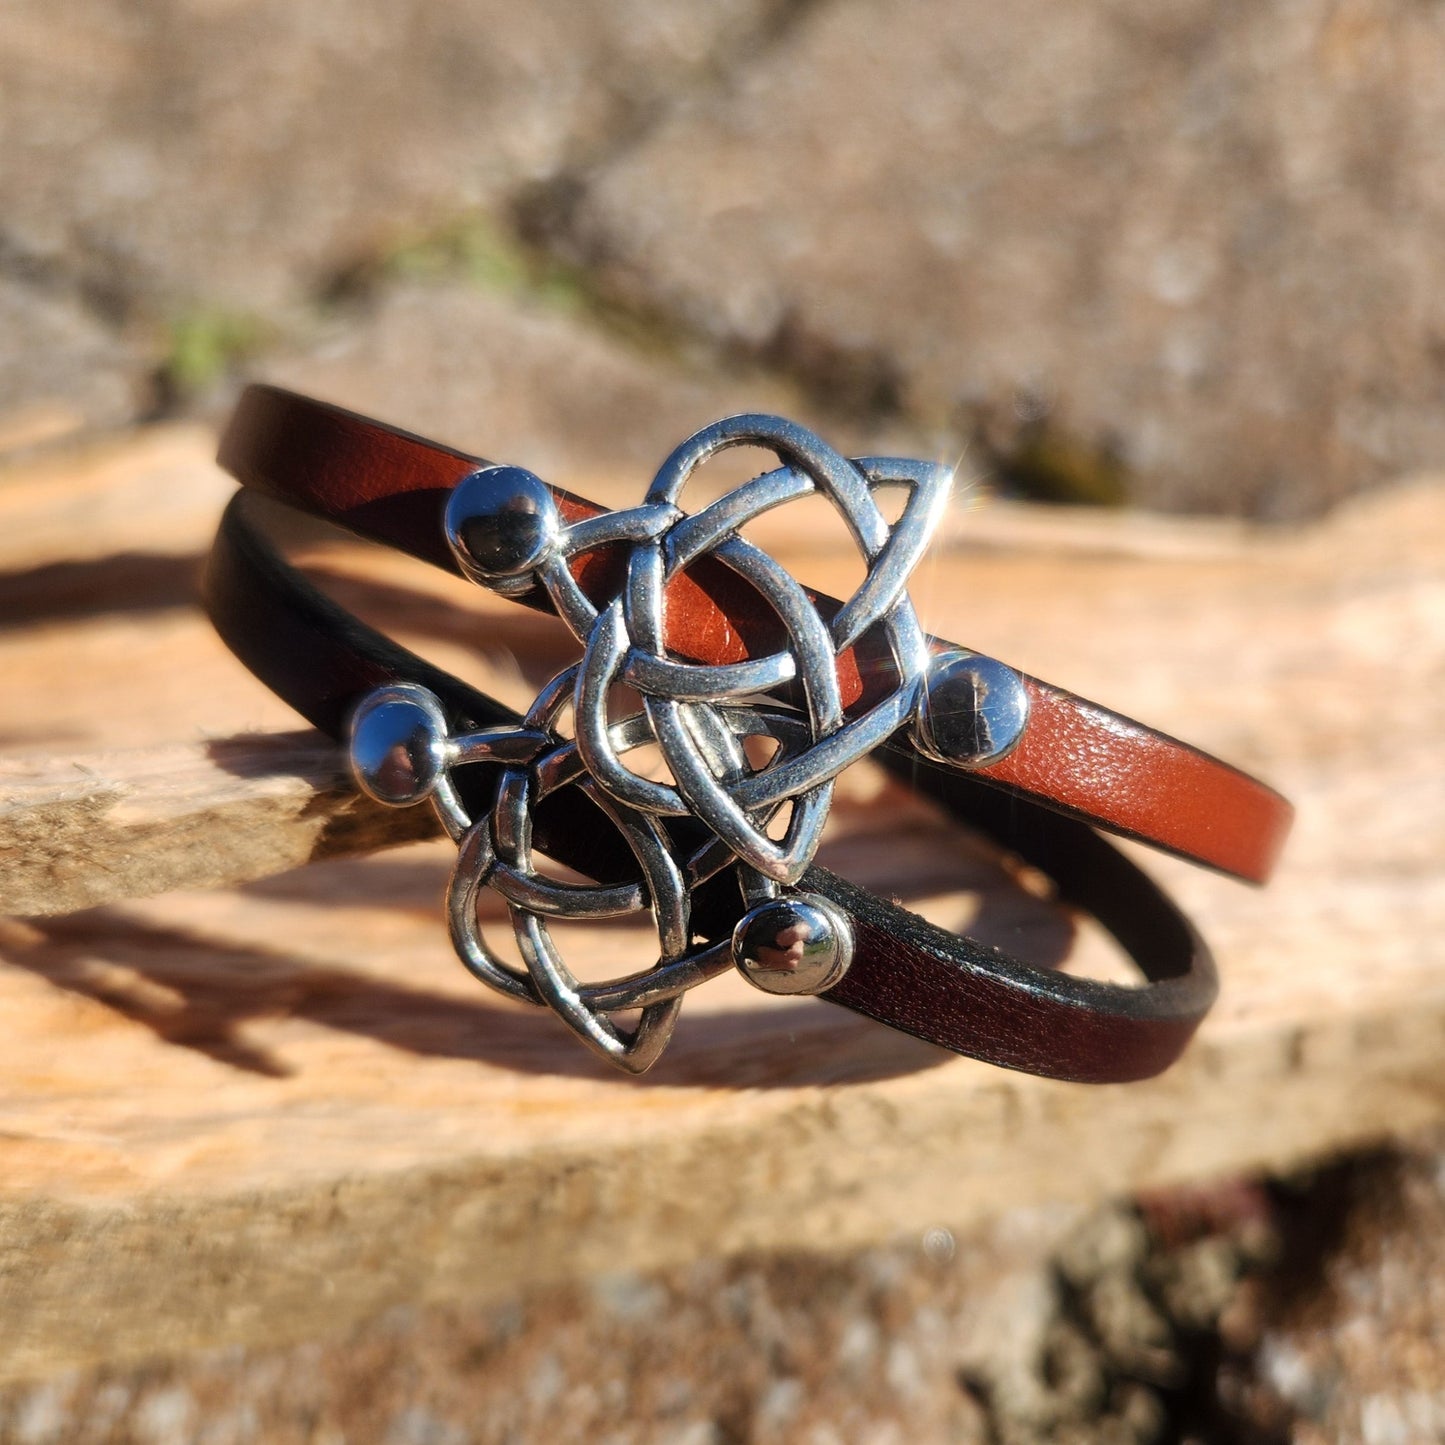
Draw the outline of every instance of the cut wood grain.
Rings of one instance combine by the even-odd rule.
[[[130,554],[157,556],[192,555],[202,551],[231,486],[213,462],[214,436],[194,425],[176,425],[146,430],[120,443],[97,443],[82,452],[60,453],[41,462],[0,467],[0,572],[13,573],[59,563],[75,563]]]
[[[184,598],[88,611],[45,591],[0,634],[0,730],[14,753],[0,777],[7,908],[40,915],[45,881],[106,907],[3,924],[0,977],[0,1377],[40,1376],[79,1363],[332,1332],[400,1301],[490,1296],[591,1272],[746,1250],[833,1250],[936,1225],[959,1229],[1013,1204],[1091,1198],[1234,1171],[1284,1167],[1445,1117],[1445,766],[1445,490],[1423,483],[1363,502],[1303,535],[1027,514],[999,525],[960,516],[952,545],[925,562],[912,591],[927,626],[1217,750],[1279,784],[1301,808],[1279,881],[1260,892],[1152,858],[1215,944],[1225,981],[1221,1004],[1182,1063],[1153,1084],[1101,1089],[1049,1083],[954,1059],[815,1000],[780,1003],[724,978],[690,996],[672,1052],[643,1082],[614,1078],[552,1020],[479,991],[452,958],[438,911],[452,850],[443,842],[295,867],[371,825],[339,786],[334,751],[294,735],[295,720],[231,660]],[[866,766],[849,778],[823,861],[946,922],[1071,967],[1115,968],[1107,946],[1033,896],[993,855]],[[556,626],[399,560],[349,546],[316,552],[344,599],[418,648],[518,703],[569,653]],[[569,931],[569,950],[598,972],[623,969],[655,946],[634,927]],[[833,591],[853,564],[810,541],[799,574]],[[79,491],[96,486],[92,469],[120,463],[93,457],[73,465]],[[67,564],[60,528],[46,542],[45,564]]]

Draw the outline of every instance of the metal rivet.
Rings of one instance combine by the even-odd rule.
[[[852,958],[852,931],[848,920],[829,902],[811,893],[794,893],[762,903],[745,914],[735,927],[732,939],[734,966],[760,990],[779,995],[813,995],[834,986],[846,973]]]
[[[429,797],[448,762],[447,723],[438,700],[425,688],[411,684],[399,684],[372,692],[358,708],[351,723],[349,757],[353,775],[361,790],[376,801],[393,806],[405,806]]]
[[[1029,694],[1018,672],[991,658],[958,650],[935,655],[926,674],[914,726],[914,740],[920,751],[937,761],[965,767],[980,767],[999,760],[1017,745],[1025,729],[1029,711]]]
[[[518,467],[498,466],[478,470],[461,479],[448,498],[444,523],[448,542],[465,576],[493,590],[508,593],[529,590],[533,572],[554,553],[561,531],[561,520],[549,488],[534,473]]]

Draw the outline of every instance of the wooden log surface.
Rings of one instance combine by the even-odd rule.
[[[484,994],[453,960],[438,916],[450,846],[427,840],[349,858],[422,823],[361,808],[342,783],[335,757],[227,656],[191,602],[192,575],[225,492],[202,432],[165,429],[0,476],[0,738],[0,1029],[0,1379],[212,1345],[319,1335],[405,1300],[487,1296],[594,1271],[755,1249],[837,1249],[934,1226],[959,1229],[1011,1205],[1094,1198],[1228,1172],[1285,1167],[1445,1116],[1445,891],[1439,879],[1445,821],[1445,490],[1426,479],[1361,502],[1308,532],[1021,508],[965,497],[911,590],[927,626],[1258,769],[1299,803],[1300,821],[1277,883],[1259,892],[1150,856],[1214,943],[1225,979],[1222,1002],[1181,1065],[1153,1084],[1103,1089],[1049,1083],[955,1059],[815,1000],[781,1003],[724,978],[691,995],[670,1055],[640,1083],[595,1064],[552,1019]],[[1120,968],[1105,940],[1042,902],[991,853],[866,765],[848,778],[822,861],[950,925],[1106,975]],[[343,599],[434,658],[519,704],[571,654],[559,627],[396,557],[311,539],[308,553]],[[857,571],[829,532],[777,518],[763,530],[803,578],[838,592]],[[590,972],[620,972],[652,947],[641,929],[569,930]]]

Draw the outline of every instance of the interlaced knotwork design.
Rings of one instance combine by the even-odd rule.
[[[582,659],[549,682],[520,726],[449,736],[435,698],[411,684],[381,690],[361,705],[353,729],[353,768],[366,791],[396,804],[429,796],[460,848],[448,902],[452,938],[463,963],[484,983],[512,997],[552,1007],[592,1048],[631,1071],[647,1068],[667,1042],[685,990],[732,965],[731,944],[694,945],[690,917],[692,890],[731,864],[749,907],[796,885],[815,855],[838,774],[916,717],[930,655],[905,587],[947,503],[952,471],[941,465],[890,458],[845,459],[803,428],[778,418],[746,414],[698,431],[666,460],[640,506],[561,526],[540,483],[514,468],[485,468],[460,483],[448,514],[449,535],[465,572],[511,596],[539,582],[583,647]],[[668,650],[666,600],[672,580],[704,558],[712,558],[744,579],[776,614],[784,647],[728,665],[694,663]],[[749,520],[814,493],[830,500],[855,540],[868,570],[853,596],[827,618],[781,564],[739,533]],[[564,786],[580,788],[624,841],[636,862],[636,881],[608,885],[554,881],[540,872],[534,855],[531,818],[543,800]],[[604,984],[580,985],[551,938],[553,921],[610,918],[650,910],[660,939],[657,962],[637,975]],[[691,475],[719,450],[744,444],[771,449],[783,465],[736,488],[692,515],[678,501]],[[874,627],[886,638],[893,665],[892,689],[849,714],[840,695],[837,660]],[[573,577],[580,554],[625,544],[625,578],[618,595],[593,602]],[[524,969],[506,963],[484,940],[476,909],[484,886],[505,899]],[[451,775],[456,769],[483,761],[504,764],[490,811],[472,818]],[[711,837],[680,858],[665,819],[697,818]],[[908,488],[902,516],[890,527],[872,493],[890,484]],[[654,744],[672,781],[629,767],[628,755]],[[623,683],[642,697],[642,711],[611,722],[608,707]],[[761,765],[749,763],[748,737],[769,738],[777,750]],[[759,700],[787,686],[797,705],[786,709]],[[768,829],[784,807],[791,810],[780,840]],[[614,1016],[632,1008],[642,1012],[629,1031]],[[565,736],[560,721],[570,710],[574,736]]]

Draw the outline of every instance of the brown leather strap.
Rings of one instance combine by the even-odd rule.
[[[910,750],[885,750],[885,763],[935,797],[959,819],[986,832],[1054,879],[1061,900],[1092,912],[1121,942],[1150,983],[1131,989],[1050,971],[940,928],[815,866],[799,886],[824,895],[850,916],[855,934],[854,962],[826,999],[943,1047],[1010,1068],[1079,1082],[1123,1082],[1155,1075],[1179,1056],[1217,992],[1213,961],[1188,921],[1142,872],[1084,824],[988,788],[957,772],[922,763]],[[220,634],[242,662],[314,724],[339,738],[354,704],[374,686],[403,681],[422,683],[440,698],[454,727],[483,727],[518,721],[515,714],[358,622],[280,559],[259,526],[253,497],[235,497],[225,516],[203,580],[205,601]],[[595,826],[583,826],[561,790],[534,824],[539,849],[604,883],[627,876],[631,857]],[[693,924],[709,940],[726,937],[744,905],[726,871],[696,895]],[[486,807],[497,782],[494,772],[480,764],[466,773],[467,801],[474,811]]]
[[[997,787],[1249,881],[1263,882],[1271,872],[1292,821],[1292,806],[1274,790],[1206,753],[1038,680],[1025,677],[1032,708],[1023,738],[1009,755],[972,775]],[[335,407],[271,387],[252,386],[244,393],[223,439],[218,459],[242,484],[450,570],[456,570],[440,524],[447,496],[459,478],[485,462]],[[668,648],[697,662],[733,662],[777,646],[776,623],[726,568],[701,564],[675,580],[668,593]],[[865,696],[886,654],[866,639],[838,662],[844,705]],[[594,600],[610,596],[620,583],[616,559],[601,551],[581,557],[574,566],[579,582]],[[592,503],[553,488],[562,516],[569,522],[604,510]],[[520,600],[544,610],[551,604],[540,589]],[[839,604],[814,593],[823,611]]]

